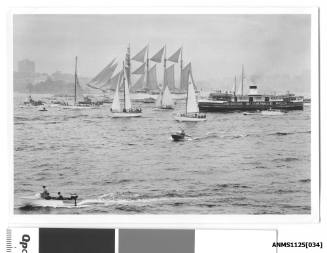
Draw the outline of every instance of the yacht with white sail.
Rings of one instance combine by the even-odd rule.
[[[169,85],[170,83],[168,81],[167,74],[166,61],[167,63],[166,54],[166,45],[164,48],[165,53],[164,60],[163,82],[163,87],[160,92],[157,98],[156,103],[156,108],[157,110],[160,109],[164,110],[169,109],[173,109],[174,107],[174,102],[172,96],[172,95],[169,89]]]
[[[174,102],[172,98],[172,96],[167,85],[165,85],[162,90],[158,96],[157,100],[156,101],[156,108],[154,109],[159,110],[157,109],[161,110],[174,109]]]
[[[111,110],[112,114],[112,118],[124,118],[141,117],[142,115],[142,110],[139,108],[133,108],[132,106],[130,97],[128,84],[126,76],[126,71],[124,61],[123,64],[123,71],[120,79],[121,79],[117,84],[112,104]],[[123,90],[123,109],[121,109],[119,94],[120,89],[120,85],[122,82]]]
[[[175,116],[175,120],[179,121],[180,122],[192,122],[205,121],[207,120],[206,115],[207,114],[201,113],[200,114],[199,109],[198,105],[195,91],[194,86],[194,81],[192,75],[191,68],[190,66],[188,73],[188,79],[190,79],[188,83],[187,91],[186,106],[186,112]]]

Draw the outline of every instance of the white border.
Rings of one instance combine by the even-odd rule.
[[[260,228],[264,228],[270,224],[311,223],[315,223],[319,222],[319,201],[320,197],[319,186],[320,165],[319,160],[319,73],[318,20],[318,8],[314,7],[293,8],[289,7],[277,8],[242,8],[196,7],[132,7],[95,8],[38,8],[28,9],[28,8],[12,10],[8,17],[8,33],[9,37],[8,46],[8,74],[10,87],[8,96],[10,103],[8,119],[9,125],[9,142],[10,166],[11,172],[9,181],[11,192],[9,207],[9,224],[12,226],[47,227],[51,226],[62,227],[91,227],[146,228],[162,227],[171,228],[236,228],[245,227],[249,224],[258,224]],[[312,100],[311,105],[311,215],[110,215],[27,215],[15,215],[13,211],[14,201],[13,145],[13,89],[12,85],[13,55],[13,31],[12,14],[268,14],[311,14],[311,96]]]

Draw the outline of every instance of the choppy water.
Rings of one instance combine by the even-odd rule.
[[[17,105],[26,97],[14,96],[14,188],[15,213],[84,214],[104,213],[113,214],[295,214],[310,214],[310,106],[306,106],[304,111],[293,111],[280,116],[244,115],[240,113],[209,113],[207,122],[189,123],[176,123],[171,114],[184,108],[184,101],[178,101],[175,111],[153,111],[153,104],[141,104],[145,113],[142,118],[126,119],[110,119],[109,104],[96,109],[73,110],[53,107],[46,112],[39,112],[37,107],[21,108]],[[59,190],[65,195],[77,192],[85,204],[78,208],[21,208],[20,197],[31,196],[41,191],[41,185],[47,185],[50,192],[54,194]],[[193,137],[185,142],[173,142],[169,135],[180,127]]]

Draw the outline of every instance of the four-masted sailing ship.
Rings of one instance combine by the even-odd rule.
[[[156,53],[151,57],[149,57],[149,45],[147,45],[134,56],[130,60],[130,47],[128,47],[128,52],[126,55],[126,61],[130,63],[128,68],[131,69],[131,61],[142,63],[132,72],[130,72],[129,78],[130,82],[129,84],[132,92],[141,93],[159,94],[163,91],[160,87],[168,86],[171,93],[180,94],[184,94],[187,89],[187,81],[186,79],[188,71],[189,65],[183,67],[183,48],[181,47],[168,58],[166,56],[167,53],[166,46],[163,47]],[[157,65],[163,62],[164,66],[163,73],[164,76],[162,85],[158,84],[157,77]],[[177,64],[180,63],[180,80],[179,84],[175,84],[175,64]],[[131,82],[134,76],[137,78],[134,84]],[[167,67],[167,62],[173,63]],[[151,66],[152,61],[154,64]]]
[[[172,94],[187,94],[187,103],[186,113],[177,117],[182,122],[185,117],[189,121],[202,121],[206,119],[204,115],[199,113],[195,93],[196,88],[192,74],[191,62],[184,66],[183,57],[183,50],[182,46],[167,58],[167,49],[165,45],[150,57],[149,48],[149,44],[142,48],[138,53],[131,57],[130,45],[128,45],[125,57],[123,70],[116,72],[117,64],[115,58],[86,85],[91,88],[100,90],[104,93],[111,91],[115,91],[112,107],[112,111],[117,117],[118,115],[129,117],[128,111],[133,117],[140,116],[141,112],[137,110],[132,109],[130,99],[130,93],[138,93],[157,94],[156,105],[156,109],[174,109],[174,100]],[[163,76],[161,84],[158,82],[157,71],[161,64],[163,64]],[[180,70],[179,79],[179,83],[175,82],[175,64],[179,64]],[[119,91],[124,92],[124,107],[122,112],[119,101]],[[192,88],[189,84],[191,78]],[[196,103],[193,107],[192,103]],[[194,93],[194,99],[192,97]],[[196,110],[191,108],[197,108]]]

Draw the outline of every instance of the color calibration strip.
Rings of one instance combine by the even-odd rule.
[[[13,228],[8,230],[7,237],[7,252],[10,253],[114,253],[213,253],[246,252],[257,253],[255,252],[275,253],[277,249],[271,246],[277,239],[277,230],[192,230],[170,229],[86,229],[64,228]]]

